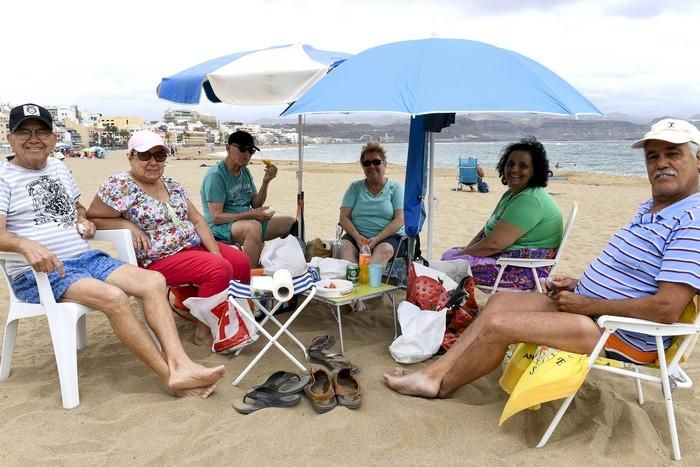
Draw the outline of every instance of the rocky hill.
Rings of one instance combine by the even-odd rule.
[[[456,123],[436,134],[436,139],[440,141],[507,141],[528,136],[534,136],[542,140],[580,141],[607,140],[633,140],[640,137],[648,128],[648,124],[635,123],[628,121],[608,119],[579,119],[548,117],[518,118],[501,118],[494,116],[471,118],[464,116],[457,116]],[[404,121],[383,125],[374,125],[366,123],[329,122],[325,123],[306,123],[305,134],[311,137],[337,138],[353,141],[372,139],[382,141],[407,142],[409,133],[409,118]],[[292,127],[292,125],[280,124],[276,127]]]

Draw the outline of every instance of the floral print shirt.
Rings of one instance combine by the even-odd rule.
[[[151,262],[174,254],[185,248],[198,246],[202,243],[193,224],[188,218],[188,195],[186,189],[170,177],[161,177],[166,189],[170,195],[170,203],[158,200],[143,192],[138,185],[127,172],[121,172],[112,176],[98,188],[97,195],[105,204],[121,213],[122,217],[132,222],[140,228],[149,236],[151,244],[150,250],[135,251],[139,264],[143,267],[147,267]]]

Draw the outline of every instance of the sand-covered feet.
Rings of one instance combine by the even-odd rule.
[[[384,374],[384,378],[386,383],[389,388],[399,393],[406,395],[428,398],[434,398],[438,396],[440,388],[440,381],[430,378],[421,371],[412,372],[408,372],[400,368],[395,368],[393,372]]]
[[[215,388],[215,383],[225,374],[225,367],[222,365],[211,368],[192,363],[191,365],[171,370],[170,376],[167,384],[169,389],[179,397],[196,395],[203,398],[209,397]]]

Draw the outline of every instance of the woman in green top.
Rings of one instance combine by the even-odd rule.
[[[502,152],[497,168],[502,184],[509,186],[485,225],[476,235],[467,246],[448,249],[442,256],[442,260],[465,259],[469,261],[477,285],[492,286],[499,271],[495,261],[500,257],[537,258],[554,258],[561,241],[563,233],[562,214],[557,204],[545,189],[549,175],[549,164],[544,146],[534,138],[526,138],[507,146]],[[530,270],[522,268],[507,268],[502,278],[498,288],[535,289],[534,279]],[[538,269],[539,278],[548,277],[550,267]]]

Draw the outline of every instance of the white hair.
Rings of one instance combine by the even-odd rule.
[[[700,152],[700,145],[697,143],[693,141],[691,141],[687,143],[690,149],[691,153],[694,157]]]

